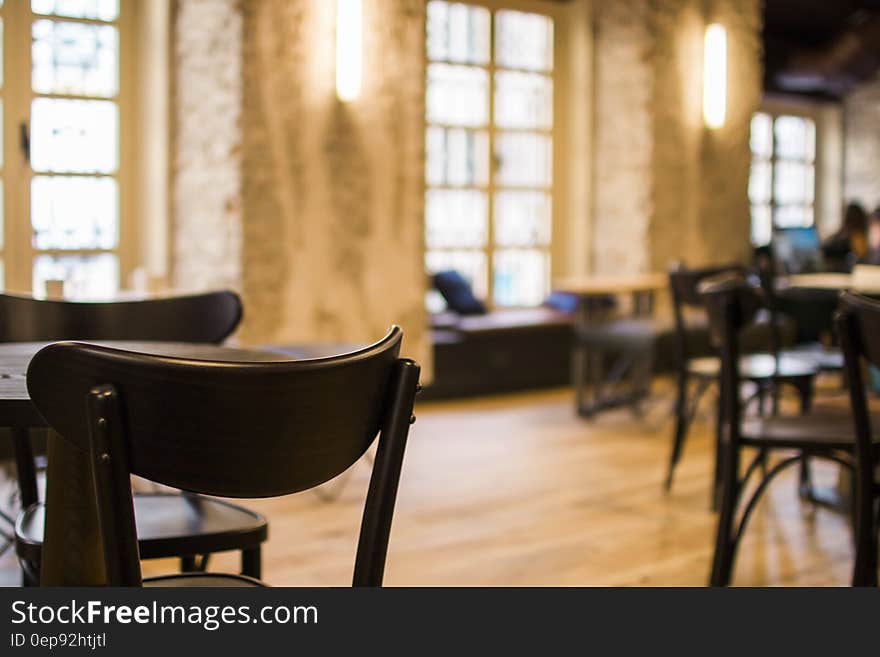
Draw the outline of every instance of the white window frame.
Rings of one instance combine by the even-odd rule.
[[[119,30],[119,84],[117,96],[108,99],[118,104],[119,140],[118,169],[109,176],[117,180],[119,193],[118,224],[119,235],[116,248],[108,250],[99,249],[39,250],[33,247],[30,206],[30,188],[33,175],[83,175],[75,174],[34,173],[24,153],[21,136],[22,125],[30,132],[31,100],[40,97],[87,99],[88,96],[34,93],[31,87],[31,24],[39,18],[93,24],[107,24],[94,20],[32,14],[29,0],[5,0],[0,12],[4,23],[3,63],[4,69],[3,103],[3,147],[4,153],[2,174],[4,191],[3,260],[6,290],[29,293],[32,287],[33,263],[37,255],[90,255],[112,252],[118,258],[120,279],[115,285],[120,290],[141,259],[137,249],[138,237],[136,174],[138,139],[135,116],[137,90],[136,85],[137,20],[138,0],[119,0],[119,16],[113,23]]]
[[[552,289],[552,277],[557,270],[558,237],[566,232],[566,226],[562,226],[563,210],[563,177],[565,156],[563,128],[566,120],[564,91],[568,64],[565,56],[564,23],[568,9],[564,3],[548,2],[544,0],[448,0],[455,3],[471,5],[486,8],[491,12],[490,27],[489,62],[484,65],[426,59],[425,75],[427,79],[427,65],[433,63],[472,66],[487,71],[489,83],[488,96],[488,120],[484,128],[488,134],[489,166],[489,177],[487,186],[471,186],[425,185],[426,194],[430,189],[477,189],[487,194],[487,235],[485,245],[481,248],[470,249],[462,247],[426,248],[426,253],[439,252],[482,251],[486,260],[486,296],[482,301],[490,308],[496,307],[494,296],[493,256],[496,250],[504,250],[512,247],[496,247],[494,234],[495,158],[495,134],[507,130],[494,126],[495,54],[495,14],[502,9],[544,15],[554,21],[553,68],[548,74],[553,84],[552,128],[548,129],[525,129],[520,132],[543,134],[550,136],[552,153],[550,185],[546,189],[551,201],[551,236],[548,245],[521,248],[528,250],[541,250],[546,256],[546,294]],[[543,189],[536,187],[500,187],[500,189]],[[426,131],[431,126],[450,127],[426,122]]]

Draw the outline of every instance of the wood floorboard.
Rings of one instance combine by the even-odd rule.
[[[708,507],[712,455],[708,412],[694,427],[670,495],[661,490],[670,442],[671,422],[660,422],[665,406],[657,406],[648,421],[635,418],[628,410],[611,411],[592,421],[576,417],[570,390],[551,391],[463,401],[420,404],[406,457],[386,569],[386,585],[536,586],[702,586],[707,582],[716,520]],[[734,585],[847,585],[852,555],[851,534],[845,517],[802,503],[797,496],[794,469],[777,479],[755,514],[741,547],[734,575]],[[368,482],[369,464],[363,460],[324,491],[337,491],[338,499],[323,502],[313,491],[278,499],[246,502],[270,518],[270,538],[264,549],[264,579],[274,585],[348,586],[363,500]],[[215,556],[211,570],[235,571],[236,555]],[[147,562],[146,573],[174,572],[174,562]],[[818,479],[832,484],[837,470],[825,465],[815,467]]]

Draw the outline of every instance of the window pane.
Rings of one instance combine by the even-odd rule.
[[[769,205],[752,205],[751,210],[751,240],[753,245],[758,246],[762,246],[770,243],[772,236],[772,227],[771,210]]]
[[[752,153],[756,156],[765,159],[769,159],[772,155],[772,131],[773,121],[770,115],[763,113],[755,113],[751,119],[750,138],[750,144]]]
[[[778,227],[804,227],[813,225],[813,210],[812,206],[793,205],[785,205],[774,208],[774,224]]]
[[[814,171],[812,165],[780,160],[775,163],[774,170],[774,199],[776,203],[784,204],[795,203],[807,204],[812,203],[814,194]]]
[[[64,297],[74,299],[110,299],[118,292],[119,270],[117,257],[112,254],[100,254],[98,255],[66,255],[60,256],[40,255],[34,258],[33,263],[32,289],[35,297],[46,297],[46,280],[64,280]]]
[[[487,202],[486,193],[474,190],[429,190],[426,195],[426,241],[428,248],[466,247],[479,248],[485,246],[487,239]]]
[[[542,192],[522,191],[505,191],[496,193],[494,207],[494,235],[495,243],[500,246],[544,246],[550,244],[551,230],[551,195]]]
[[[510,71],[502,71],[495,74],[495,123],[501,128],[527,128],[548,129],[552,127],[553,90],[551,78],[545,75]]]
[[[35,176],[31,184],[31,220],[33,231],[33,246],[38,249],[110,249],[116,247],[118,240],[118,196],[117,183],[113,178],[69,177],[57,177]]]
[[[815,153],[815,127],[813,121],[798,116],[778,116],[775,122],[776,155],[783,158],[813,160]]]
[[[548,291],[549,281],[549,261],[546,252],[535,250],[499,250],[494,253],[493,264],[493,295],[495,304],[502,306],[534,306],[542,303]]]
[[[486,299],[488,286],[486,257],[483,251],[428,251],[426,255],[426,268],[432,273],[447,270],[454,270],[460,273],[471,285],[475,296],[481,299]]]
[[[109,97],[115,95],[118,89],[118,46],[117,29],[113,26],[44,20],[34,21],[32,29],[33,40],[32,49],[32,85],[35,92]]]
[[[550,138],[543,135],[523,133],[498,133],[496,147],[497,171],[498,184],[512,186],[547,186],[551,183],[552,160],[552,143]]]
[[[481,126],[486,124],[488,120],[488,73],[483,69],[471,67],[440,64],[429,64],[427,75],[427,90],[426,94],[427,118],[429,122],[465,126]]]
[[[426,182],[430,185],[455,185],[484,186],[488,184],[489,159],[488,134],[484,132],[455,128],[428,127],[427,131],[426,148],[427,155],[426,170]]]
[[[31,165],[35,171],[90,173],[113,173],[118,167],[118,120],[116,103],[108,101],[97,101],[37,98],[32,102],[31,117]]]
[[[433,1],[428,3],[427,12],[427,51],[429,59],[450,61],[462,63],[485,64],[489,62],[490,20],[490,11],[485,8],[456,3]]]
[[[31,8],[33,13],[47,15],[53,14],[61,16],[109,21],[114,20],[118,17],[119,7],[118,0],[31,0]]]
[[[496,27],[495,56],[497,66],[549,72],[553,67],[553,23],[551,19],[542,15],[512,11],[499,11],[496,15]]]
[[[751,169],[749,181],[749,198],[752,203],[769,203],[771,199],[771,166],[769,161],[756,161],[751,165]]]

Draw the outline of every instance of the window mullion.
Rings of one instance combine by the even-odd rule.
[[[485,248],[487,283],[487,304],[494,308],[495,303],[494,286],[494,251],[495,247],[494,222],[495,182],[497,170],[495,110],[495,52],[496,30],[496,13],[493,9],[490,13],[488,80],[488,137],[489,159],[489,174],[487,194],[487,240]]]

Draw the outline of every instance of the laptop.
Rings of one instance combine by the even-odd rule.
[[[772,247],[775,264],[780,274],[796,274],[813,273],[825,271],[824,262],[820,239],[815,227],[803,227],[777,228],[773,231]]]

